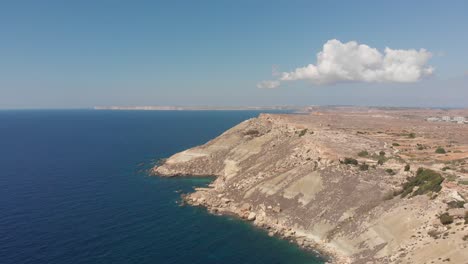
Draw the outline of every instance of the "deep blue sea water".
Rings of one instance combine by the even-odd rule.
[[[197,178],[161,178],[148,176],[146,171],[155,161],[187,148],[204,143],[243,120],[256,116],[259,112],[243,111],[223,111],[189,112],[61,110],[19,111],[0,111],[0,264],[12,264],[135,263],[234,263],[324,263],[316,257],[283,240],[268,237],[265,232],[235,218],[210,215],[203,208],[179,207],[176,203],[180,196],[178,189],[188,193],[195,186],[209,184],[209,179]]]

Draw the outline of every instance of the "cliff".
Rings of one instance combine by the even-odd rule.
[[[235,214],[267,230],[271,236],[276,235],[297,242],[301,247],[316,249],[331,256],[336,263],[440,263],[445,260],[454,263],[468,263],[468,247],[465,198],[468,194],[466,185],[460,184],[466,180],[466,166],[468,132],[465,127],[451,132],[436,131],[433,124],[403,116],[399,113],[343,113],[330,112],[305,115],[277,115],[263,114],[256,118],[242,122],[206,144],[175,154],[153,170],[154,174],[161,176],[193,175],[198,176],[217,176],[209,188],[200,188],[184,198],[191,205],[204,206],[214,213],[225,214]],[[432,148],[458,139],[457,144],[452,144],[453,151],[446,156],[434,156]],[[449,215],[453,223],[442,223],[441,218],[443,214]],[[423,156],[416,147],[422,144],[429,149]],[[447,160],[454,161],[449,174],[446,168]],[[417,131],[416,137],[412,131]]]

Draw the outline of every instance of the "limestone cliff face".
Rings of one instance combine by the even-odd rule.
[[[453,191],[444,187],[434,200],[425,195],[403,198],[392,195],[414,171],[403,171],[406,163],[394,156],[395,148],[377,136],[364,135],[355,131],[328,126],[323,118],[314,121],[313,117],[263,114],[259,117],[245,121],[204,145],[175,154],[153,170],[156,175],[163,176],[192,175],[203,176],[212,175],[217,177],[210,188],[201,188],[185,198],[191,204],[205,206],[215,213],[233,213],[269,230],[270,235],[278,235],[296,241],[300,246],[316,248],[333,256],[336,262],[349,263],[430,263],[450,258],[451,263],[467,263],[468,255],[467,242],[462,239],[462,233],[450,234],[444,239],[436,240],[427,233],[444,231],[446,227],[439,224],[437,215],[446,209],[446,197],[453,196]],[[371,153],[384,151],[387,159],[384,167],[377,165],[375,160],[368,157],[359,158],[356,154],[364,149]],[[355,157],[360,164],[368,164],[370,169],[343,163],[345,157]]]

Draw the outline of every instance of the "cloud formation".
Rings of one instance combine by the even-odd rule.
[[[257,84],[257,88],[263,89],[267,88],[265,89],[272,89],[278,87],[280,85],[280,81],[262,81]]]
[[[428,61],[432,57],[431,53],[424,49],[396,50],[386,47],[383,54],[379,51],[364,44],[359,44],[354,41],[343,43],[338,40],[334,39],[326,42],[323,47],[323,50],[317,54],[317,60],[316,64],[310,64],[304,67],[297,68],[291,72],[283,72],[278,80],[274,81],[262,81],[256,86],[259,88],[275,88],[279,86],[282,81],[307,80],[317,85],[330,84],[342,82],[362,82],[373,83],[388,82],[407,83],[416,82],[433,73],[434,68],[427,65]]]

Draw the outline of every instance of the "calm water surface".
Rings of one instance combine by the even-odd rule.
[[[66,264],[73,263],[236,263],[324,263],[320,259],[309,253],[304,252],[288,242],[268,237],[266,233],[236,219],[211,215],[201,208],[180,207],[175,203],[179,198],[179,190],[187,192],[195,187],[208,184],[210,179],[190,178],[167,179],[148,176],[145,171],[158,159],[205,142],[241,121],[259,115],[256,111],[224,111],[190,112],[59,110],[53,111],[29,111],[0,111],[0,264],[35,263]]]

